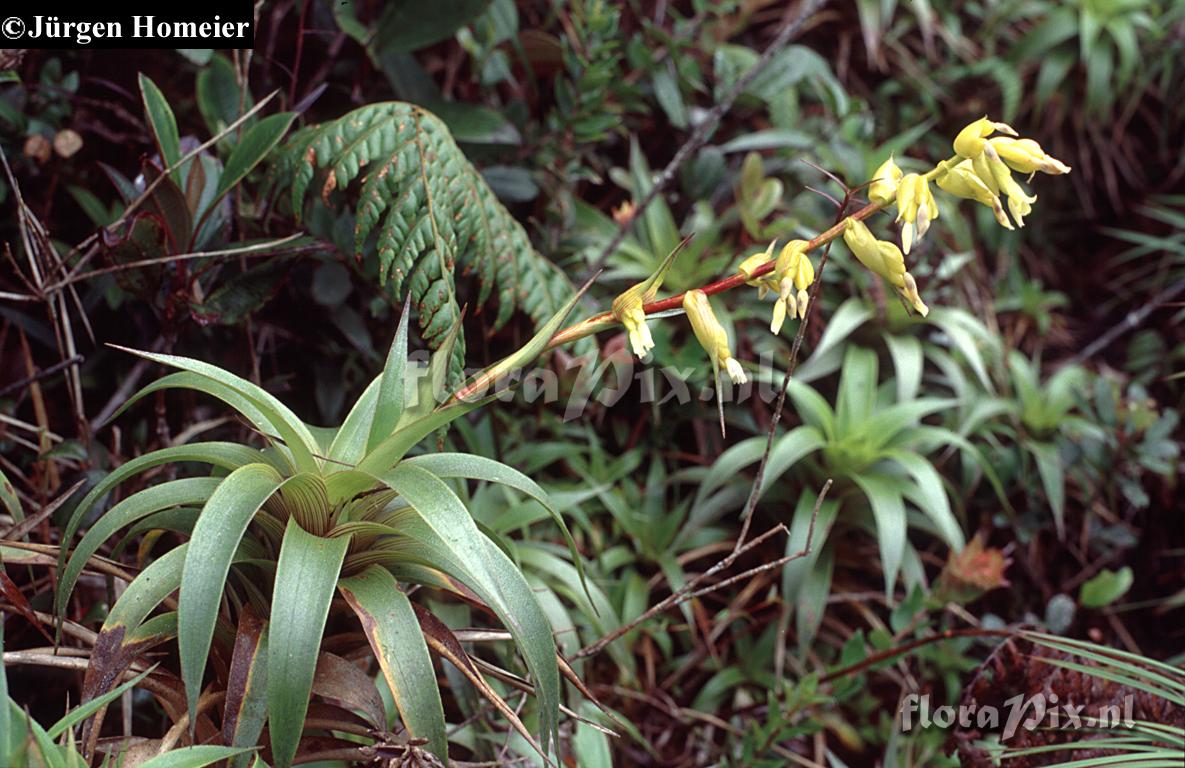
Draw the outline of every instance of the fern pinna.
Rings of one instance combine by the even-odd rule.
[[[361,107],[332,122],[304,128],[292,135],[275,163],[279,183],[289,185],[293,209],[300,217],[308,188],[319,170],[328,170],[320,196],[327,202],[334,190],[344,190],[366,169],[355,210],[354,257],[361,260],[375,232],[380,281],[398,302],[407,294],[416,308],[422,337],[432,350],[441,345],[461,315],[455,287],[455,272],[476,273],[480,283],[476,304],[480,310],[494,294],[499,301],[491,332],[500,329],[518,308],[540,325],[553,315],[574,291],[564,272],[534,250],[525,231],[500,202],[457,145],[441,120],[421,107],[401,102],[384,102]],[[460,337],[453,355],[450,377],[455,379],[463,367],[465,345]]]

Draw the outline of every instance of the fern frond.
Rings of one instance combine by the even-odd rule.
[[[398,302],[407,294],[415,307],[422,337],[432,350],[441,344],[460,315],[454,276],[473,274],[479,279],[478,310],[496,295],[499,307],[491,331],[499,330],[519,308],[539,325],[552,316],[575,290],[563,272],[535,250],[522,226],[512,217],[458,147],[443,122],[422,108],[399,101],[364,106],[337,120],[295,132],[279,155],[275,166],[280,184],[289,184],[293,210],[300,217],[309,187],[321,170],[325,173],[321,196],[326,200],[336,190],[345,190],[363,173],[355,211],[354,250],[360,260],[374,234],[381,282]],[[464,340],[459,338],[453,362],[454,373],[459,373],[464,359]]]

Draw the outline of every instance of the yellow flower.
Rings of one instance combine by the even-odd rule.
[[[809,245],[807,240],[793,240],[784,246],[778,257],[774,273],[778,288],[779,295],[774,307],[770,328],[772,333],[779,334],[787,315],[805,320],[809,299],[808,289],[814,279],[814,271],[812,263],[805,253]],[[793,293],[797,289],[797,298]]]
[[[1007,165],[1016,172],[1031,175],[1038,171],[1052,175],[1059,175],[1069,173],[1071,168],[1045,152],[1037,141],[1030,139],[1018,139],[1003,137],[989,139],[988,144]]]
[[[747,378],[739,362],[733,357],[728,344],[727,333],[716,317],[707,296],[702,290],[695,289],[686,292],[683,301],[683,307],[695,334],[701,345],[708,353],[715,371],[722,366],[734,384],[746,384]]]
[[[964,160],[938,177],[936,183],[942,189],[952,195],[978,202],[992,209],[996,219],[1000,225],[1008,229],[1014,228],[1004,212],[999,198],[973,170],[973,161]]]
[[[646,357],[655,345],[646,321],[646,315],[643,308],[644,304],[652,300],[656,290],[648,297],[646,283],[639,283],[616,297],[612,304],[612,314],[626,328],[632,351],[640,358]]]
[[[657,270],[646,280],[631,287],[614,299],[611,306],[611,315],[626,328],[632,350],[638,357],[643,358],[656,346],[646,323],[644,305],[654,301],[665,275],[673,264],[676,257],[691,238],[682,241],[664,260]]]
[[[889,159],[879,166],[875,172],[868,191],[868,196],[871,202],[886,205],[896,198],[898,186],[904,173],[895,163],[891,154]]]
[[[888,280],[911,304],[923,316],[928,315],[928,307],[920,298],[915,280],[906,269],[901,250],[894,243],[877,240],[863,222],[850,217],[845,220],[844,239],[849,248],[859,261],[872,271]]]
[[[1011,136],[1017,136],[1016,131],[1005,123],[994,122],[984,117],[971,123],[961,130],[954,140],[953,145],[955,152],[965,158],[975,158],[984,152],[987,137],[998,131]]]
[[[938,210],[926,177],[912,172],[902,179],[897,194],[898,215],[896,220],[902,223],[902,242],[904,253],[909,254],[914,240],[915,231],[918,241],[928,231],[931,221],[938,217]]]
[[[1038,199],[1036,195],[1028,195],[1013,177],[1009,168],[989,143],[983,153],[972,161],[972,166],[976,174],[993,193],[1007,196],[1009,211],[1019,227],[1024,227],[1023,218],[1031,212],[1033,203]]]

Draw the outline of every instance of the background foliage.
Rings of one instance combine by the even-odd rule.
[[[204,654],[177,643],[170,589],[140,608],[130,576],[178,570],[202,505],[221,480],[178,446],[219,442],[273,462],[272,423],[159,381],[162,358],[135,358],[109,344],[204,360],[279,398],[310,438],[310,462],[322,462],[328,432],[305,424],[341,424],[384,366],[408,296],[411,353],[444,347],[435,369],[449,383],[520,348],[600,269],[570,320],[600,311],[694,233],[663,288],[679,292],[725,275],[770,240],[812,236],[832,225],[841,182],[857,188],[892,151],[908,173],[950,155],[949,137],[983,113],[1012,123],[1075,168],[1064,184],[1046,184],[1024,231],[1001,231],[987,209],[949,208],[909,261],[933,311],[915,318],[840,246],[829,257],[750,526],[758,542],[700,582],[733,548],[773,414],[770,398],[726,404],[727,438],[720,437],[712,401],[652,403],[643,379],[621,381],[567,364],[592,352],[605,372],[626,346],[618,330],[543,359],[556,374],[558,403],[512,393],[407,447],[411,457],[466,453],[524,473],[549,502],[473,473],[445,477],[442,492],[527,586],[574,674],[562,684],[558,736],[565,756],[582,765],[988,765],[1000,748],[1016,750],[1005,766],[1105,759],[1100,743],[1062,750],[1085,734],[1030,734],[1001,745],[963,728],[900,731],[894,716],[907,692],[932,693],[935,702],[992,701],[1043,690],[1096,703],[1137,696],[1142,727],[1106,744],[1174,761],[1185,746],[1180,621],[1185,604],[1179,411],[1185,406],[1185,197],[1185,6],[1145,1],[826,2],[732,99],[734,89],[801,8],[777,2],[442,2],[429,19],[411,3],[283,1],[260,5],[255,51],[28,52],[0,75],[0,146],[11,172],[0,178],[0,446],[5,674],[0,750],[72,767],[91,746],[195,766],[232,756],[191,745],[184,681],[202,680]],[[523,663],[501,617],[451,585],[432,582],[394,546],[376,572],[355,561],[306,662],[289,671],[311,715],[297,759],[406,758],[406,721],[360,624],[369,577],[423,585],[408,592],[430,657],[453,760],[543,762],[528,741],[551,728],[532,690],[542,652]],[[315,509],[278,505],[276,530],[252,530],[208,610],[213,640],[196,734],[238,746],[260,736],[227,716],[252,689],[231,661],[267,656],[264,624],[289,516],[314,529]],[[755,385],[777,393],[792,339],[766,333],[769,306],[734,290],[715,304]],[[678,318],[652,321],[653,365],[687,369],[692,394],[710,385],[702,351]],[[94,682],[104,640],[115,626],[139,626],[135,661],[136,683]],[[83,540],[75,590],[60,593],[62,655],[52,655],[57,564]],[[119,534],[102,526],[144,493],[173,497]],[[176,456],[122,482],[95,487],[109,472],[163,448]],[[661,170],[694,138],[706,138],[669,177]],[[580,558],[572,558],[554,516],[566,520]],[[688,583],[719,588],[671,599]],[[107,703],[100,725],[83,722]]]

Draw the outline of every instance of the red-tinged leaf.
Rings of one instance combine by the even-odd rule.
[[[547,765],[554,765],[519,718],[515,711],[486,681],[476,668],[451,630],[441,621],[428,611],[420,606],[412,604],[428,646],[440,656],[455,666],[474,686],[482,696],[488,700],[510,724],[512,728],[534,748],[543,758]]]
[[[323,653],[318,657],[312,690],[315,695],[359,713],[366,719],[372,728],[379,729],[384,727],[386,718],[382,700],[371,678],[355,664],[331,653]]]
[[[266,722],[267,708],[266,690],[267,684],[267,622],[256,616],[248,603],[240,615],[235,644],[228,676],[222,728],[223,743],[228,746],[244,747],[256,744]],[[241,758],[235,758],[232,764],[241,765],[246,762]]]

